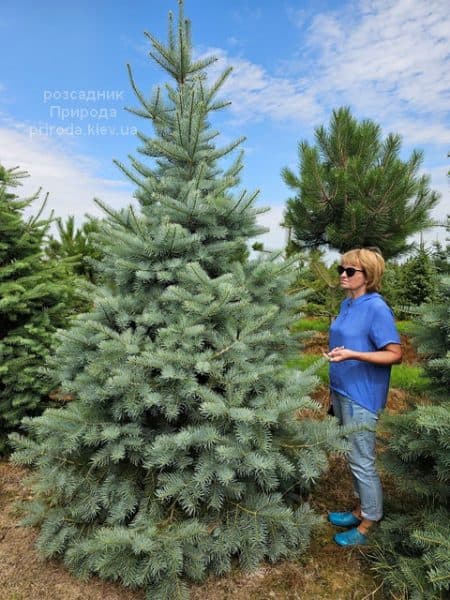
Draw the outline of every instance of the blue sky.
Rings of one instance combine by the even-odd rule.
[[[221,131],[221,142],[245,135],[245,167],[241,187],[261,190],[258,203],[273,209],[260,219],[271,231],[262,239],[269,248],[283,247],[285,233],[279,226],[289,193],[279,174],[284,165],[296,169],[298,141],[312,138],[315,126],[328,123],[332,109],[348,104],[357,118],[370,118],[381,124],[384,134],[392,131],[402,134],[405,159],[415,147],[425,151],[423,171],[432,175],[432,187],[443,195],[434,215],[443,218],[450,210],[450,185],[448,180],[450,141],[450,13],[447,0],[353,0],[348,2],[284,0],[185,0],[185,14],[191,19],[194,46],[198,55],[216,54],[218,71],[231,64],[235,68],[223,90],[223,96],[233,102],[212,124]],[[92,197],[98,197],[115,208],[130,203],[134,188],[112,162],[113,158],[125,162],[138,145],[133,128],[152,133],[149,124],[123,110],[125,106],[137,106],[127,77],[126,64],[131,63],[138,86],[148,94],[154,86],[167,80],[166,75],[146,57],[150,46],[142,32],[149,31],[165,42],[168,10],[177,11],[177,0],[135,0],[128,2],[100,0],[65,2],[54,0],[3,0],[0,18],[0,34],[3,46],[0,58],[0,162],[8,167],[19,165],[32,175],[25,183],[23,194],[40,188],[49,193],[48,205],[57,216],[76,215],[81,222],[84,213],[99,214]],[[427,232],[426,239],[445,239],[443,228]],[[82,98],[92,90],[110,93],[88,102]]]

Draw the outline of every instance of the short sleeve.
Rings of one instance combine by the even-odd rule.
[[[372,342],[377,349],[378,350],[390,343],[400,344],[400,337],[395,324],[394,316],[391,309],[385,302],[381,301],[374,306],[373,310],[369,335]]]

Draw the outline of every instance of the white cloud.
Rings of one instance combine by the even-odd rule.
[[[285,207],[282,205],[272,205],[271,210],[260,215],[257,220],[259,225],[269,229],[268,232],[250,241],[251,244],[256,241],[264,244],[264,248],[267,250],[278,250],[284,248],[287,242],[287,229],[280,226],[281,221],[282,223]]]
[[[318,102],[308,90],[306,80],[299,79],[295,81],[285,77],[280,77],[269,74],[265,68],[251,62],[244,58],[230,57],[225,50],[216,48],[208,48],[200,57],[215,55],[218,60],[209,69],[210,78],[213,82],[228,66],[232,66],[233,70],[221,89],[221,96],[232,101],[229,111],[237,120],[257,122],[270,118],[274,120],[283,120],[287,119],[304,122],[308,122],[321,116],[322,110]]]
[[[439,203],[432,212],[432,217],[440,223],[444,223],[448,214],[450,214],[450,179],[448,175],[449,169],[449,163],[445,164],[439,165],[430,169],[424,170],[424,173],[430,175],[431,179],[430,187],[440,194],[441,198]],[[425,235],[427,239],[437,239],[443,242],[448,235],[448,234],[443,227],[437,227],[427,231]]]
[[[307,124],[323,122],[331,108],[349,104],[359,113],[380,123],[384,130],[400,132],[408,144],[425,143],[446,144],[450,138],[450,125],[448,121],[448,107],[450,103],[450,15],[447,4],[441,0],[363,0],[338,10],[316,14],[299,44],[296,56],[280,62],[276,77],[262,65],[253,63],[240,56],[231,56],[221,49],[209,49],[205,54],[215,54],[219,59],[212,74],[217,74],[229,65],[233,65],[233,73],[223,87],[223,96],[232,100],[231,112],[236,118],[251,122],[267,119]],[[287,10],[291,20],[304,30],[306,13],[292,9]]]
[[[123,178],[116,180],[100,178],[96,174],[97,165],[93,160],[70,151],[56,139],[45,137],[30,137],[22,123],[13,127],[11,121],[8,126],[0,126],[0,146],[2,150],[0,161],[7,168],[18,166],[29,173],[30,177],[24,180],[19,192],[20,197],[32,196],[41,186],[42,190],[41,199],[48,191],[47,214],[52,209],[57,217],[75,216],[78,222],[82,222],[84,214],[101,215],[101,212],[93,201],[94,196],[100,199],[110,206],[117,208],[129,204],[132,199],[132,188]],[[35,213],[40,205],[37,200],[27,211]]]
[[[302,27],[305,23],[307,19],[308,15],[307,11],[303,9],[294,8],[293,6],[288,6],[286,10],[287,15],[290,21],[297,27]]]
[[[318,53],[319,80],[317,84],[320,91],[335,90],[348,96],[354,105],[363,110],[368,103],[371,107],[378,100],[381,115],[386,115],[393,109],[400,114],[410,110],[441,116],[447,114],[450,91],[450,32],[448,6],[440,0],[398,0],[394,2],[383,0],[363,0],[353,18],[337,13],[316,16],[311,25],[307,45]]]
[[[437,145],[450,148],[450,124],[440,120],[423,117],[416,115],[416,117],[398,116],[391,115],[386,118],[384,126],[385,132],[392,131],[397,133],[401,133],[403,139],[409,144],[417,147],[421,147],[426,144]]]

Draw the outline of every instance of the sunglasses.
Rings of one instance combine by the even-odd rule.
[[[364,272],[364,270],[351,267],[344,268],[343,266],[339,265],[337,268],[338,275],[342,275],[343,273],[347,273],[346,274],[349,278],[354,276],[356,272]]]

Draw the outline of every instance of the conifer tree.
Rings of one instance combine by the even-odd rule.
[[[0,165],[0,454],[6,451],[6,434],[17,427],[25,415],[39,414],[48,403],[48,384],[39,372],[51,346],[52,338],[57,328],[65,325],[74,299],[74,279],[70,273],[70,265],[65,261],[48,261],[43,252],[44,241],[50,224],[50,219],[41,219],[40,214],[25,221],[23,213],[39,196],[39,191],[33,198],[19,199],[15,190],[27,174],[15,168],[7,169]]]
[[[337,314],[339,305],[344,296],[342,292],[339,288],[339,282],[335,264],[328,267],[324,260],[324,253],[321,249],[307,251],[297,252],[294,255],[297,262],[297,270],[296,279],[293,290],[304,290],[308,292],[307,303],[303,309],[306,314],[317,316],[325,316],[331,319]]]
[[[421,326],[417,329],[414,340],[420,354],[426,358],[424,369],[431,381],[430,390],[435,400],[448,398],[450,386],[450,275],[443,275],[436,291],[437,300],[429,302],[419,308],[419,314]],[[450,252],[447,257],[450,258]]]
[[[419,246],[400,268],[399,294],[397,299],[400,304],[404,306],[412,306],[416,307],[425,302],[430,302],[436,299],[438,280],[438,274],[430,251],[426,247],[422,241]]]
[[[188,580],[201,581],[208,573],[223,574],[237,561],[243,568],[253,568],[264,558],[272,561],[303,552],[317,518],[303,499],[327,465],[327,451],[344,449],[344,442],[334,421],[299,418],[302,409],[318,407],[306,395],[312,380],[307,374],[289,372],[284,364],[297,345],[287,332],[300,298],[285,293],[292,281],[292,267],[276,256],[246,261],[246,242],[259,233],[254,194],[232,194],[242,168],[241,154],[223,171],[218,162],[240,144],[240,140],[220,148],[213,143],[217,135],[208,122],[213,113],[227,105],[216,97],[229,71],[209,85],[204,72],[214,59],[193,60],[189,24],[184,18],[181,0],[178,28],[169,20],[169,38],[166,46],[149,34],[152,58],[170,75],[172,82],[146,99],[129,74],[141,107],[132,111],[153,123],[155,138],[140,132],[140,154],[155,159],[152,167],[132,156],[132,168],[122,167],[136,184],[140,211],[130,208],[116,212],[104,206],[108,216],[100,232],[104,254],[100,267],[107,285],[95,289],[93,311],[78,318],[71,330],[63,335],[49,373],[75,399],[59,410],[49,409],[41,417],[27,420],[28,437],[14,436],[16,461],[36,467],[36,498],[30,510],[30,522],[40,525],[39,548],[44,556],[59,556],[78,576],[97,575],[122,581],[127,586],[144,586],[150,599],[186,597]]]
[[[385,468],[394,476],[401,491],[401,505],[394,513],[394,506],[381,526],[374,555],[376,566],[388,587],[396,594],[400,593],[406,597],[419,600],[442,600],[449,597],[450,587],[450,405],[448,398],[450,383],[450,277],[443,278],[439,302],[425,303],[419,309],[421,317],[416,337],[419,349],[426,357],[425,370],[431,378],[430,396],[431,404],[418,406],[404,414],[384,417],[384,425],[389,437],[386,452],[381,454]]]
[[[50,236],[46,247],[46,252],[49,257],[57,259],[71,258],[76,260],[74,267],[75,273],[87,279],[88,281],[93,282],[95,274],[95,264],[101,257],[101,253],[93,239],[95,233],[98,232],[98,220],[90,216],[77,229],[74,216],[69,216],[65,222],[60,218],[56,219],[57,233],[57,238],[54,234]]]
[[[288,200],[284,224],[291,229],[291,243],[300,249],[328,246],[342,253],[355,247],[378,246],[386,259],[406,252],[411,247],[407,242],[407,238],[431,225],[430,210],[438,203],[439,195],[429,189],[429,176],[418,174],[422,161],[422,153],[415,150],[407,161],[400,159],[401,139],[399,135],[390,134],[382,141],[381,127],[371,120],[358,121],[352,116],[349,108],[342,108],[333,111],[329,131],[323,125],[315,129],[315,146],[304,141],[299,144],[299,176],[286,167],[281,173],[285,182],[297,194]]]
[[[438,273],[450,275],[450,238],[446,237],[445,246],[442,242],[436,241],[432,243],[432,257],[433,263]],[[450,232],[450,213],[446,217],[446,221],[441,224],[442,227],[445,227],[447,234]]]

